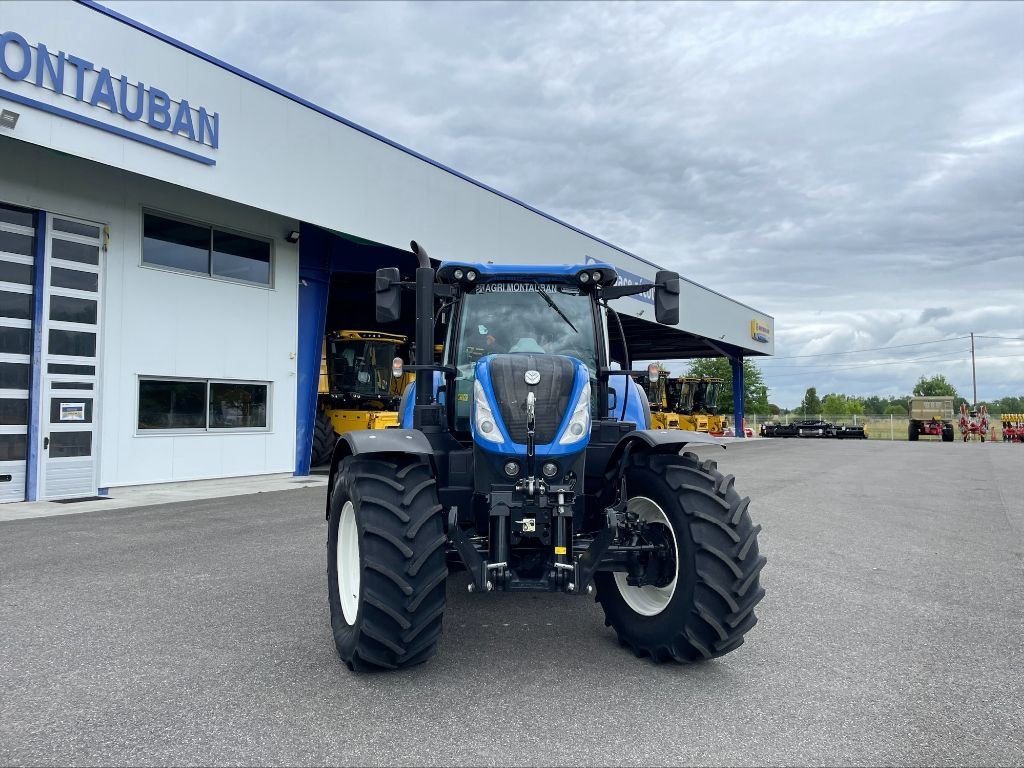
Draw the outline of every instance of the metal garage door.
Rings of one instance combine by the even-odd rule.
[[[0,206],[0,502],[22,501],[25,497],[32,334],[34,265],[36,246],[33,212],[8,206]]]

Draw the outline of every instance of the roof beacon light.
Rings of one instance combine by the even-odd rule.
[[[393,378],[398,379],[402,378],[404,371],[404,365],[401,357],[394,357],[392,364],[392,374]]]
[[[652,363],[648,365],[648,378],[651,383],[657,383],[659,379],[660,373],[659,367],[656,363]]]

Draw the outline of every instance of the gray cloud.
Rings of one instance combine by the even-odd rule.
[[[926,341],[969,333],[1024,337],[1024,5],[1013,3],[870,4],[568,3],[115,3],[116,8],[595,234],[775,316],[779,357]],[[885,364],[861,368],[784,367],[799,360],[769,360],[762,364],[775,402],[792,406],[808,386],[860,394],[908,391],[921,374],[944,373],[966,392],[970,365],[925,354],[899,354],[893,360],[864,353],[835,359]],[[1024,375],[1024,353],[1011,342],[990,342],[994,358],[979,369],[981,397],[1020,393]]]

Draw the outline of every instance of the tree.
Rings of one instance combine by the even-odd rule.
[[[914,387],[913,392],[914,396],[950,396],[957,397],[958,394],[954,387],[949,383],[943,375],[938,374],[929,378],[922,376]]]
[[[732,388],[732,370],[729,360],[723,357],[691,360],[686,376],[703,376],[721,378],[723,382],[723,392],[719,398],[718,407],[719,413],[728,414],[735,413]],[[765,414],[769,413],[768,388],[765,386],[762,373],[753,361],[745,358],[743,362],[744,394],[745,412],[753,414]]]
[[[827,394],[822,403],[822,414],[826,417],[835,419],[857,415],[862,415],[864,412],[864,404],[859,399],[840,394]]]
[[[805,395],[800,405],[799,410],[805,415],[818,415],[822,413],[822,404],[817,394],[815,387],[811,387],[806,390]]]
[[[892,403],[883,410],[884,415],[888,415],[900,417],[906,417],[908,412],[906,408],[902,404],[896,403]]]
[[[885,401],[880,397],[876,395],[872,395],[863,399],[864,412],[872,414],[879,414],[884,412],[886,405]]]
[[[846,398],[842,395],[830,393],[825,396],[821,403],[821,412],[825,417],[834,419],[846,415]]]

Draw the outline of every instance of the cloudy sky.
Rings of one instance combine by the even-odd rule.
[[[109,2],[110,6],[624,248],[775,316],[777,357],[760,363],[775,403],[794,407],[807,387],[858,395],[908,393],[919,376],[942,373],[970,397],[969,332],[989,337],[977,339],[978,395],[982,400],[1024,393],[1024,3],[639,3],[437,3]]]

